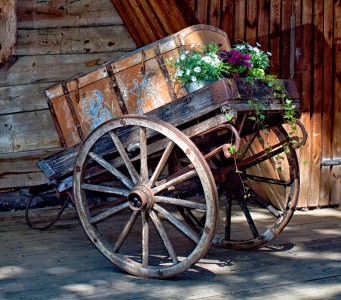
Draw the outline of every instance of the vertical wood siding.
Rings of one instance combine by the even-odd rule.
[[[271,72],[281,78],[290,78],[290,62],[294,63],[294,70],[293,77],[301,93],[302,105],[302,115],[301,119],[309,134],[308,142],[304,148],[299,151],[301,167],[301,194],[298,206],[313,208],[331,205],[339,205],[341,201],[341,165],[322,166],[321,161],[337,160],[341,159],[341,15],[341,0],[323,0],[230,0],[198,0],[189,2],[192,6],[200,23],[215,25],[226,31],[232,43],[236,43],[240,40],[246,40],[252,44],[259,42],[264,50],[272,53],[272,60]],[[293,51],[294,57],[290,58],[291,42],[291,30],[294,30],[295,38]],[[307,166],[302,165],[304,161],[309,162]],[[217,11],[213,14],[208,12]]]

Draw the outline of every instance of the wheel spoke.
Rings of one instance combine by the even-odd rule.
[[[133,182],[122,173],[113,166],[107,161],[98,155],[93,152],[89,152],[89,156],[94,160],[104,167],[106,169],[112,174],[116,177],[125,185],[130,189],[134,188],[133,187]]]
[[[238,197],[238,202],[241,207],[244,214],[244,216],[245,216],[249,226],[254,238],[258,238],[259,236],[259,234],[255,224],[251,216],[250,212],[244,199],[239,199]]]
[[[128,202],[124,202],[126,203],[121,204],[103,212],[93,217],[89,220],[90,224],[95,224],[100,222],[116,214],[129,207],[129,203]]]
[[[123,229],[120,235],[115,244],[114,248],[114,252],[115,252],[119,251],[120,247],[121,247],[127,236],[130,231],[136,220],[139,212],[137,211],[133,211],[130,217],[130,218]]]
[[[173,141],[169,142],[154,172],[148,184],[151,188],[155,183],[156,181],[164,167],[175,145]]]
[[[168,197],[162,196],[156,196],[156,202],[160,203],[176,205],[178,206],[196,209],[205,210],[206,210],[206,205],[202,203],[199,203],[181,199]]]
[[[147,268],[149,264],[149,259],[148,261],[149,255],[149,232],[148,213],[144,211],[142,213],[141,211],[142,221],[142,266],[145,268]]]
[[[161,221],[158,217],[156,213],[152,210],[151,212],[150,210],[150,216],[162,240],[165,246],[165,247],[169,254],[174,264],[178,264],[178,260],[174,249],[169,238],[165,229]]]
[[[147,152],[147,147],[146,132],[146,128],[144,127],[140,127],[140,157],[141,155],[140,164],[140,174],[142,183],[147,183],[149,178],[148,177],[148,171]]]
[[[227,195],[226,196],[226,211],[225,230],[225,240],[230,241],[231,239],[231,227],[232,209],[232,196],[228,194],[228,191],[226,191]]]
[[[167,210],[156,204],[154,204],[154,209],[158,212],[172,224],[181,232],[189,238],[196,243],[199,243],[200,239],[199,235],[192,230],[192,229],[185,225],[179,220],[170,213]]]
[[[115,145],[125,164],[131,177],[134,184],[136,184],[139,180],[139,176],[130,159],[124,147],[118,137],[111,131],[110,130],[110,135]]]
[[[274,207],[271,205],[265,200],[257,193],[252,189],[249,189],[248,191],[250,194],[252,199],[257,202],[260,206],[266,209],[276,217],[278,218],[282,216],[283,214],[282,212],[278,210]]]
[[[253,181],[263,182],[265,183],[278,185],[285,186],[290,186],[292,183],[292,181],[283,180],[271,178],[259,176],[257,176],[246,174],[245,176],[249,179]]]
[[[244,160],[240,161],[237,162],[237,165],[238,169],[243,170],[249,168],[250,168],[267,160],[283,152],[284,151],[283,148],[279,148],[275,150],[269,153],[268,154],[265,150],[258,153]]]
[[[128,196],[129,194],[129,190],[118,188],[111,187],[107,186],[98,185],[83,183],[81,186],[82,189],[87,190],[93,191],[106,193],[111,194],[124,196]]]
[[[256,132],[253,132],[248,138],[248,140],[243,149],[240,153],[239,155],[238,153],[237,159],[239,160],[243,159],[247,152],[250,148],[255,138],[256,138],[258,134],[257,130]]]
[[[154,193],[156,194],[166,189],[171,186],[178,184],[193,177],[197,175],[196,171],[194,170],[192,170],[188,172],[179,176],[168,181],[165,178],[165,183],[162,184],[153,188]]]

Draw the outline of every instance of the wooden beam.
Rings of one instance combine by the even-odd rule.
[[[161,1],[151,0],[134,0],[128,1],[112,0],[113,5],[122,19],[137,46],[141,47],[153,42],[187,27],[194,24],[194,13],[189,5],[183,1],[180,6],[178,0],[165,0]]]
[[[16,39],[17,20],[16,15],[16,0],[0,0],[0,65],[3,64],[13,55],[15,47]]]

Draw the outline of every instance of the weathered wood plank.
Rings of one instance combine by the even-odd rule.
[[[341,1],[334,1],[334,50],[335,60],[334,64],[335,68],[334,75],[334,98],[333,123],[332,139],[333,157],[335,159],[341,159],[341,91],[341,34]],[[332,186],[330,204],[341,204],[341,166],[334,166],[332,169]]]
[[[0,128],[0,153],[14,152],[32,150],[43,149],[60,146],[59,138],[55,129],[50,110],[44,110],[5,115],[0,116],[0,124],[3,124]]]
[[[273,0],[271,1],[270,12],[270,51],[272,55],[271,60],[271,66],[270,73],[278,77],[280,77],[280,37],[281,33],[280,29],[281,7],[281,0]]]
[[[211,25],[219,28],[220,27],[221,17],[221,1],[219,0],[211,0],[210,3],[208,13],[209,11],[209,18],[208,16],[209,24]]]
[[[268,51],[269,47],[269,30],[270,10],[270,0],[259,0],[259,4],[258,23],[258,31],[257,38],[262,47],[262,50],[267,51]]]
[[[204,299],[244,299],[248,298],[265,299],[288,298],[288,294],[295,299],[314,298],[337,298],[340,294],[340,269],[337,263],[340,259],[340,248],[339,237],[329,239],[327,235],[319,234],[330,227],[321,225],[318,230],[305,230],[309,235],[304,242],[297,241],[291,242],[290,237],[299,229],[299,225],[283,232],[280,244],[272,244],[257,251],[227,251],[213,246],[204,258],[191,271],[181,274],[170,280],[148,280],[148,286],[145,279],[128,275],[115,267],[99,253],[86,236],[73,211],[68,210],[59,222],[49,231],[30,231],[25,223],[23,212],[0,213],[0,236],[2,241],[0,251],[0,274],[2,281],[0,296],[5,299],[27,298],[27,294],[38,299],[82,298],[86,297],[109,299]],[[340,209],[335,210],[328,209],[295,214],[292,222],[303,220],[324,220],[326,225],[330,219],[334,225],[340,218]],[[188,295],[182,295],[185,289]],[[319,233],[316,241],[316,233]],[[123,222],[118,224],[124,226]]]
[[[291,36],[290,38],[291,30],[291,17],[293,12],[292,9],[292,4],[294,0],[290,0],[292,1],[282,1],[281,14],[281,50],[280,48],[281,54],[281,62],[280,66],[281,68],[280,74],[281,74],[280,78],[289,78],[290,70],[290,58]]]
[[[124,21],[127,28],[133,39],[138,47],[141,47],[178,31],[188,26],[187,20],[183,17],[178,8],[175,0],[161,1],[163,2],[152,0],[145,1],[137,0],[125,1],[113,0],[112,1],[118,13]],[[172,18],[168,18],[171,13]]]
[[[259,5],[259,1],[257,0],[258,1],[253,0],[255,1],[247,1],[246,14],[246,18],[245,22],[246,28],[246,39],[250,44],[255,45],[257,40],[257,35],[258,19]]]
[[[320,163],[322,159],[321,151],[322,143],[322,119],[321,117],[323,97],[323,50],[324,46],[323,27],[323,3],[318,1],[314,3],[313,10],[314,34],[313,47],[314,51],[313,58],[313,79],[314,83],[312,94],[313,99],[311,110],[311,130],[312,148],[311,150],[313,154],[310,164],[311,168],[310,185],[310,195],[308,203],[309,207],[319,207],[320,184],[321,182],[320,176],[321,174]]]
[[[323,44],[323,103],[321,112],[322,116],[321,127],[322,125],[322,137],[321,135],[322,143],[321,147],[322,153],[322,160],[326,160],[331,158],[332,154],[331,135],[332,137],[332,118],[331,120],[333,98],[332,94],[333,86],[333,80],[329,80],[332,76],[333,54],[332,56],[333,34],[333,9],[329,9],[333,6],[333,0],[324,1],[323,18],[323,37],[324,35]],[[330,168],[321,165],[320,187],[319,206],[325,206],[329,205],[331,186],[332,181]]]
[[[1,0],[0,3],[0,66],[6,62],[13,54],[15,49],[16,39],[17,20],[16,13],[16,0]]]
[[[26,56],[19,57],[16,63],[6,70],[0,70],[0,87],[15,85],[16,83],[25,84],[55,82],[63,81],[77,74],[86,73],[91,71],[100,65],[111,61],[123,55],[125,52],[109,52],[105,53],[93,53],[85,54],[63,55],[48,55]]]
[[[302,207],[306,207],[308,206],[310,179],[310,165],[306,166],[304,165],[304,161],[306,161],[310,164],[312,159],[311,146],[311,127],[310,114],[311,92],[311,85],[312,55],[311,51],[312,35],[312,0],[303,0],[302,5],[302,23],[301,38],[297,41],[299,49],[301,49],[301,55],[299,58],[300,69],[298,70],[302,75],[302,97],[301,101],[302,105],[302,115],[301,120],[306,129],[309,134],[306,145],[300,152],[301,157],[300,162],[301,184],[304,188],[301,189],[298,206]]]
[[[27,186],[32,186],[45,183],[49,180],[47,178],[44,174],[36,165],[37,161],[45,157],[53,154],[62,149],[60,148],[53,148],[55,149],[38,150],[34,151],[0,154],[0,190],[8,187],[15,188],[19,188]]]
[[[111,25],[109,26],[93,27],[53,28],[31,29],[19,29],[18,31],[17,48],[16,55],[34,55],[57,54],[72,54],[102,52],[133,51],[137,47],[129,34],[124,25]]]
[[[246,0],[238,0],[240,1],[235,1],[235,7],[234,28],[234,34],[232,38],[233,42],[233,43],[237,43],[239,41],[244,41],[245,39],[245,34],[246,28],[245,30],[246,25],[245,23],[246,17]]]
[[[19,84],[14,87],[12,86],[0,87],[0,114],[8,114],[21,112],[28,111],[39,110],[48,108],[47,102],[44,93],[45,89],[53,85],[53,83],[40,83],[36,84],[32,84],[22,85]]]
[[[225,31],[227,34],[227,35],[231,42],[232,42],[233,36],[234,27],[233,26],[233,21],[235,16],[234,12],[234,8],[235,4],[234,5],[234,0],[223,0],[222,3],[222,18],[221,29]]]
[[[115,24],[119,25],[123,24],[122,20],[117,13],[110,0],[99,0],[95,1],[91,0],[58,0],[48,1],[26,0],[17,0],[18,29],[29,28],[49,28],[53,27],[57,28],[64,27],[73,27],[98,25],[111,25]]]

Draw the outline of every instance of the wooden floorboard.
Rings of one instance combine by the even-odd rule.
[[[47,231],[37,231],[29,229],[25,222],[24,214],[20,212],[0,213],[0,299],[170,299],[329,299],[341,299],[341,208],[331,208],[305,212],[296,212],[290,223],[280,235],[268,245],[256,251],[237,251],[227,250],[212,246],[206,256],[189,271],[167,280],[154,280],[135,277],[127,274],[111,264],[90,242],[83,231],[74,210],[70,208],[57,224]]]

